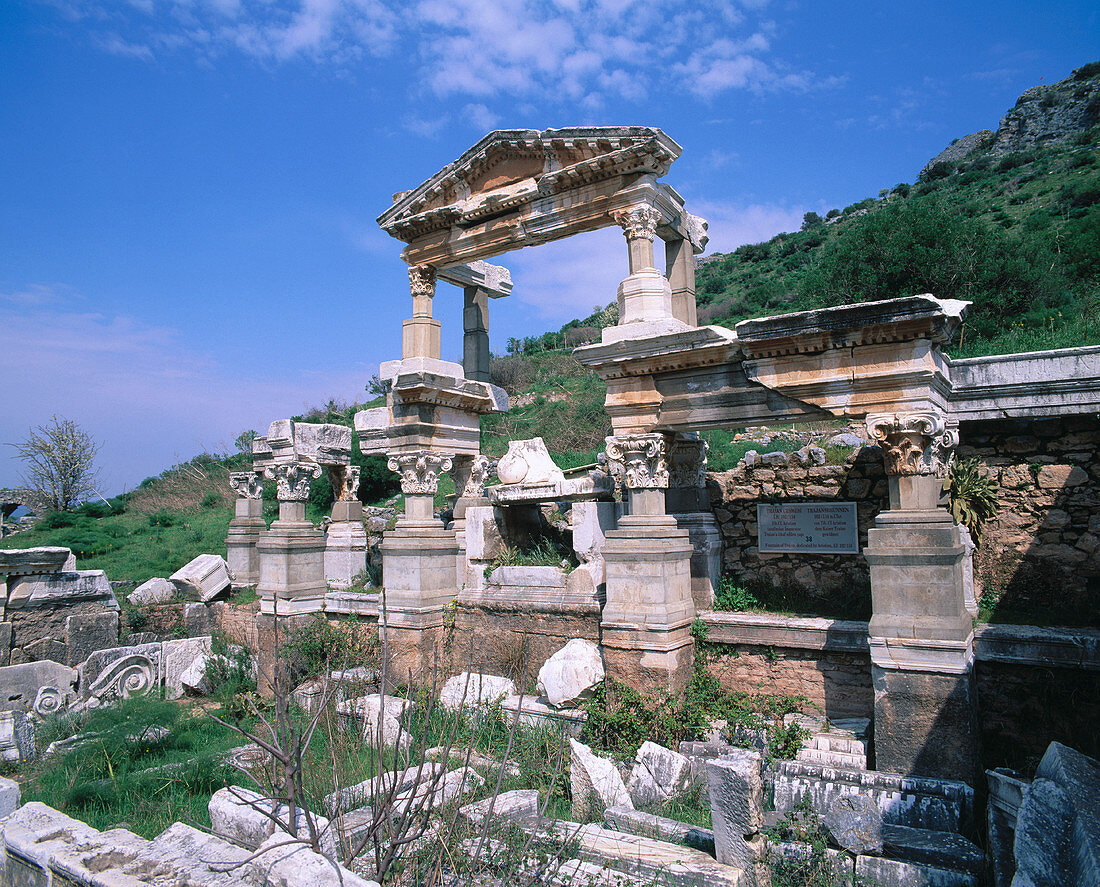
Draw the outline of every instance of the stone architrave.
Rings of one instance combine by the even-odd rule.
[[[943,482],[959,434],[942,413],[919,411],[911,413],[877,414],[867,417],[868,433],[883,448],[891,506],[876,517],[863,553],[869,565],[872,590],[872,616],[869,627],[873,685],[875,689],[875,744],[877,767],[885,771],[974,782],[979,771],[978,730],[975,721],[976,700],[973,679],[973,621],[966,604],[966,563],[970,555],[961,532],[946,509],[939,506]]]
[[[433,514],[433,498],[438,489],[439,474],[453,468],[453,454],[420,450],[390,455],[388,467],[399,474],[405,499],[405,512],[392,531],[386,533],[381,546],[383,557],[383,585],[386,590],[387,611],[384,625],[393,667],[397,674],[426,674],[432,663],[432,657],[443,628],[445,608],[458,594],[458,566],[460,551],[453,528],[448,530]]]
[[[266,615],[294,616],[323,610],[326,589],[324,569],[325,535],[305,519],[305,504],[308,499],[312,481],[321,475],[322,469],[318,464],[297,461],[273,464],[266,469],[267,476],[275,480],[279,502],[279,517],[261,536],[257,546],[260,553],[260,580],[257,588],[260,598],[260,613]]]
[[[227,565],[231,580],[233,588],[253,587],[259,583],[259,553],[257,547],[260,535],[267,528],[262,513],[263,469],[255,469],[247,472],[235,472],[230,475],[230,485],[237,493],[234,518],[230,522],[227,537]]]
[[[168,580],[184,595],[200,602],[209,602],[230,587],[230,577],[226,561],[218,555],[204,554],[196,557],[171,575]]]
[[[661,434],[644,434],[606,440],[609,471],[623,480],[627,489],[629,513],[620,519],[617,529],[606,532],[603,553],[606,570],[606,599],[601,622],[605,666],[609,675],[634,687],[681,690],[689,681],[694,648],[689,629],[695,613],[691,590],[690,565],[692,550],[688,533],[678,528],[675,519],[665,513],[665,495],[669,482],[667,438]]]

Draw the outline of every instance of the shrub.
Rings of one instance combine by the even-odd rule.
[[[46,529],[62,529],[72,527],[77,524],[77,515],[73,513],[57,511],[47,514],[39,524],[39,527]]]
[[[148,515],[148,521],[150,526],[159,527],[167,527],[171,526],[177,522],[177,515],[166,509],[162,509]]]
[[[954,172],[955,168],[954,162],[946,161],[938,161],[927,170],[922,177],[922,181],[932,181],[946,178]]]
[[[975,541],[979,540],[982,526],[997,513],[999,507],[996,482],[982,467],[977,457],[963,460],[955,459],[951,463],[946,484],[950,499],[950,510],[956,522],[966,527]]]
[[[208,491],[203,497],[200,503],[200,507],[207,509],[211,509],[220,506],[222,502],[222,500],[219,494],[213,491]]]
[[[804,214],[802,224],[800,230],[805,231],[818,227],[824,224],[823,218],[817,213],[813,211],[810,211]]]
[[[317,614],[312,622],[294,632],[283,647],[283,655],[294,664],[293,670],[303,678],[316,676],[334,669],[378,666],[380,649],[376,632],[366,623],[362,623],[354,618],[330,623],[323,615]]]

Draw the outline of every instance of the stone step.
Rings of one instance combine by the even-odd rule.
[[[831,733],[819,733],[811,737],[803,748],[813,748],[824,751],[828,751],[859,755],[866,757],[868,746],[867,740]]]
[[[623,806],[609,807],[604,812],[604,819],[607,825],[614,830],[684,845],[704,852],[711,856],[715,855],[714,835],[711,830]]]
[[[844,752],[824,750],[812,747],[803,747],[797,754],[795,759],[820,764],[830,767],[857,770],[867,770],[866,756],[862,754],[849,754]]]
[[[954,869],[944,869],[917,863],[871,856],[861,855],[855,858],[855,875],[859,883],[869,883],[889,887],[909,887],[916,884],[922,887],[977,887],[978,878],[972,874]]]

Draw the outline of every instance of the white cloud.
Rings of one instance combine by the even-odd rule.
[[[690,200],[686,203],[692,212],[707,219],[709,236],[708,253],[731,251],[741,244],[763,242],[779,233],[798,231],[807,207],[766,204],[745,204],[700,200]]]
[[[474,128],[486,133],[494,129],[499,121],[500,117],[483,104],[467,104],[463,109],[462,114]]]
[[[262,428],[274,419],[300,412],[306,402],[316,403],[333,395],[356,398],[374,369],[364,364],[350,367],[342,354],[338,370],[264,367],[264,376],[251,377],[227,367],[215,356],[185,341],[176,330],[127,317],[86,310],[86,304],[59,287],[36,286],[0,296],[0,377],[9,381],[0,390],[0,443],[16,442],[54,414],[73,419],[101,443],[99,458],[106,493],[116,493],[180,460],[231,442],[244,427]],[[22,467],[9,448],[0,447],[0,487],[18,484]]]
[[[808,72],[788,70],[774,54],[776,24],[762,14],[764,3],[751,0],[695,6],[680,0],[334,0],[132,0],[107,12],[93,0],[53,0],[65,17],[78,21],[103,50],[148,60],[161,53],[190,50],[207,62],[226,52],[239,52],[264,60],[285,61],[301,57],[342,67],[398,53],[409,66],[411,91],[427,90],[438,98],[538,98],[542,102],[579,101],[592,109],[615,97],[642,103],[670,70],[684,87],[700,97],[712,97],[732,90],[805,89],[830,83]]]

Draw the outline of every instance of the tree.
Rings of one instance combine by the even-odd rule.
[[[813,228],[819,227],[824,224],[824,219],[817,213],[813,211],[810,211],[804,214],[801,229],[803,231],[809,230]]]
[[[258,435],[255,430],[250,429],[244,431],[238,435],[234,442],[235,448],[239,453],[252,454],[252,445],[254,440]]]
[[[22,482],[40,501],[42,505],[55,511],[67,511],[96,491],[98,471],[93,464],[99,446],[95,440],[72,421],[54,415],[49,424],[31,430],[23,443],[11,444],[26,467]]]

